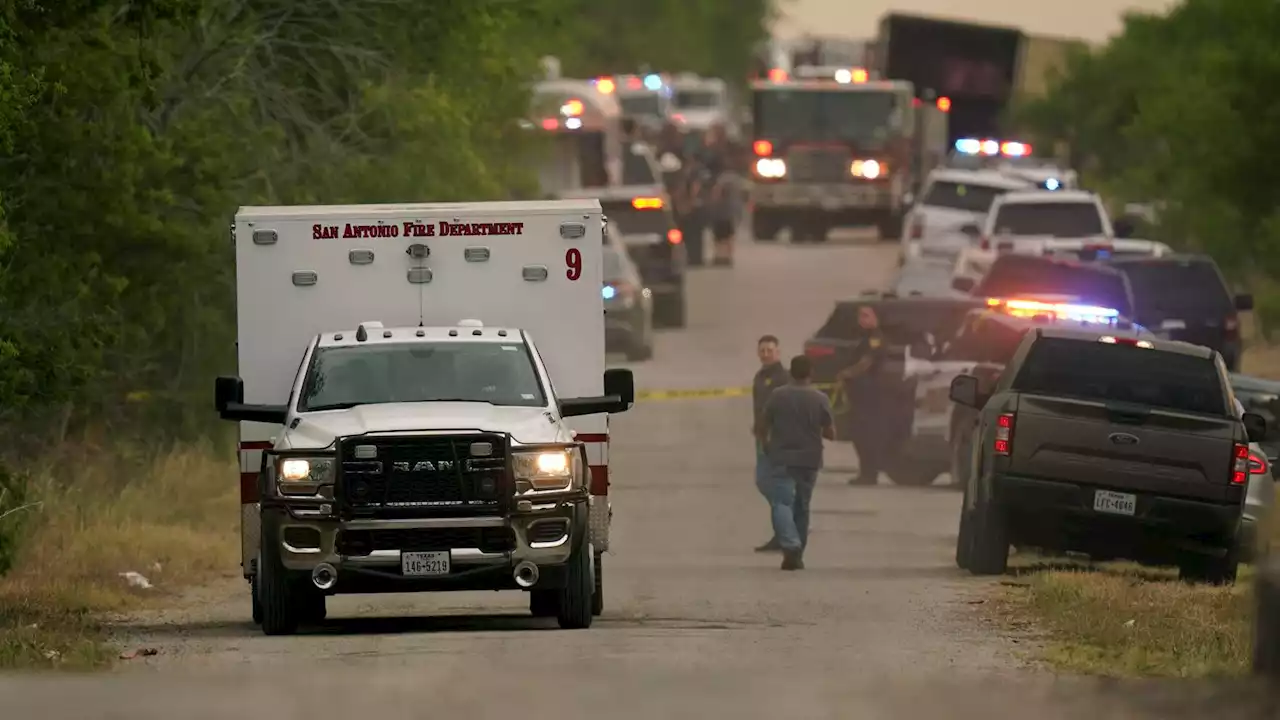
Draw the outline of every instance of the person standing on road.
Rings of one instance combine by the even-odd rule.
[[[796,356],[790,362],[791,383],[774,391],[765,404],[757,438],[764,445],[771,468],[769,488],[773,527],[783,553],[782,570],[799,570],[804,568],[803,554],[807,544],[810,520],[810,505],[819,470],[823,467],[824,440],[835,440],[834,427],[830,401],[826,394],[812,386],[810,360],[804,356]]]
[[[836,374],[845,400],[843,412],[848,413],[851,438],[859,459],[859,473],[848,482],[852,485],[875,485],[886,462],[891,438],[886,431],[886,411],[885,384],[881,373],[886,347],[885,339],[879,325],[878,315],[873,307],[861,306],[858,312],[858,322],[863,336],[854,351],[855,363]]]
[[[756,440],[756,467],[755,471],[757,488],[768,502],[771,497],[770,488],[771,478],[770,463],[763,444],[759,439],[761,422],[766,402],[775,390],[789,383],[790,376],[780,361],[779,339],[772,335],[764,335],[758,340],[757,353],[761,366],[754,376],[753,385],[753,402],[754,410],[752,432]],[[779,552],[782,548],[776,533],[768,542],[755,548],[756,552]]]
[[[698,155],[699,178],[696,194],[700,201],[704,220],[712,231],[714,242],[714,265],[724,267],[732,266],[732,254],[738,210],[730,164],[730,148],[724,126],[718,123],[710,127],[704,137],[704,144]]]

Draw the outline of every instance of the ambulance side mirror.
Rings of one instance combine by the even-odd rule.
[[[287,408],[282,405],[244,405],[244,387],[242,379],[236,376],[221,376],[215,379],[215,407],[221,419],[232,421],[250,421],[271,424],[283,424],[287,416]]]
[[[606,413],[613,414],[627,411],[634,402],[635,397],[633,373],[626,369],[610,369],[604,373],[604,396],[563,399],[559,401],[560,413],[562,417],[572,417]]]

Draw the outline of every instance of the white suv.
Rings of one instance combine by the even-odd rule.
[[[971,244],[971,240],[962,231],[963,226],[982,222],[994,202],[1005,193],[1034,188],[1030,181],[991,170],[938,169],[930,173],[920,198],[909,211],[905,219],[902,240],[903,265],[918,262],[938,262],[950,265],[962,250]]]

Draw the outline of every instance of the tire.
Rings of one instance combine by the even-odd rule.
[[[591,610],[593,616],[600,616],[603,611],[603,605],[604,601],[603,596],[602,557],[602,553],[594,553],[594,589],[592,597]]]
[[[1007,569],[1010,546],[1007,517],[1003,508],[991,498],[985,497],[980,500],[971,520],[972,524],[972,538],[968,559],[969,570],[973,575],[986,576],[1003,575]]]
[[[327,617],[327,597],[313,588],[300,587],[296,589],[298,604],[297,610],[300,624],[309,625],[321,625]]]
[[[261,625],[263,613],[261,603],[258,595],[256,578],[252,577],[249,580],[251,596],[252,614],[252,620],[255,625]]]
[[[653,357],[653,350],[651,342],[646,338],[633,336],[629,338],[626,350],[624,354],[626,359],[631,362],[636,362],[647,361]]]
[[[968,485],[965,484],[960,515],[955,554],[955,561],[958,568],[964,570],[968,570],[971,562],[973,540],[972,533],[972,513],[968,509],[969,496]]]
[[[1218,557],[1198,555],[1185,558],[1179,568],[1179,577],[1183,582],[1213,585],[1230,585],[1235,583],[1237,578],[1239,562],[1239,552],[1238,545],[1233,543],[1228,549],[1224,556]]]
[[[946,469],[937,468],[937,464],[904,458],[900,459],[890,464],[887,474],[896,485],[911,487],[925,487],[931,485]]]
[[[594,617],[592,610],[594,590],[594,584],[592,580],[593,554],[584,534],[581,544],[572,555],[568,564],[565,587],[557,591],[558,599],[556,616],[559,626],[563,629],[586,629],[591,627]]]
[[[270,527],[263,527],[261,534],[258,572],[256,577],[262,611],[262,631],[268,636],[291,635],[296,633],[300,624],[297,590],[280,560],[277,548],[269,545],[269,538],[274,537]]]
[[[533,617],[543,618],[556,616],[558,612],[558,605],[559,599],[557,590],[529,590],[530,600],[530,612]]]
[[[954,434],[951,443],[951,449],[950,472],[953,485],[967,488],[970,468],[968,453],[965,442],[954,439]]]
[[[684,328],[686,324],[686,301],[684,292],[683,290],[673,293],[654,297],[653,319],[655,327],[672,328]]]
[[[900,241],[903,230],[903,217],[897,214],[893,214],[878,223],[879,240],[882,242],[896,242]]]
[[[1280,680],[1280,563],[1271,563],[1259,571],[1255,587],[1255,617],[1252,666],[1254,674],[1267,679],[1274,683]]]
[[[777,225],[766,220],[760,216],[753,216],[750,221],[752,230],[753,239],[757,242],[776,242],[779,229]]]

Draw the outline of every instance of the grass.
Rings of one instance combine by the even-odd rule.
[[[186,447],[172,450],[149,461],[102,462],[102,454],[84,450],[33,477],[34,506],[1,522],[22,518],[22,543],[13,569],[0,579],[0,669],[39,668],[86,669],[106,665],[116,656],[107,643],[103,615],[140,608],[172,596],[185,586],[235,572],[238,552],[238,470],[233,454],[204,447]],[[120,574],[138,572],[153,586],[145,589],[133,586]]]
[[[1126,564],[1080,564],[1055,560],[1048,562],[1014,562],[1020,582],[1006,584],[995,607],[1004,618],[1015,623],[1028,620],[1047,634],[1049,643],[1043,659],[1060,670],[1106,676],[1207,677],[1246,674],[1249,668],[1252,649],[1253,583],[1251,570],[1243,568],[1237,585],[1225,588],[1198,586],[1177,582],[1176,572],[1158,572]],[[1243,373],[1280,380],[1280,346],[1252,345],[1241,360]],[[1280,548],[1280,523],[1272,523],[1274,548]]]

